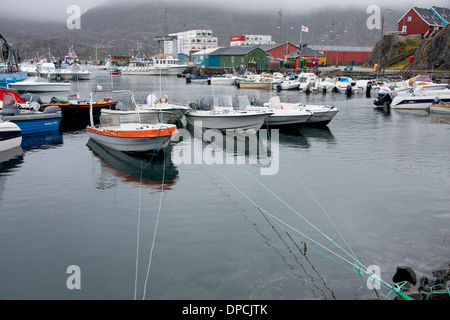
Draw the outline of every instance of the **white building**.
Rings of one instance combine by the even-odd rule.
[[[230,46],[241,46],[256,45],[271,44],[275,44],[276,42],[271,40],[271,35],[238,35],[236,36],[231,36],[230,39]]]
[[[195,51],[204,49],[217,48],[218,46],[218,41],[217,37],[213,37],[212,30],[206,30],[198,29],[169,34],[171,36],[177,36],[177,41],[178,53],[183,53],[189,55],[190,51]],[[164,41],[164,54],[173,54],[173,43],[170,41]]]

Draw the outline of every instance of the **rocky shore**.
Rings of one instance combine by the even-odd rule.
[[[423,277],[417,281],[416,274],[412,268],[405,266],[398,266],[396,272],[393,277],[393,282],[398,284],[402,282],[402,292],[409,297],[415,300],[450,300],[450,261],[449,261],[432,271],[433,280],[427,277]],[[398,296],[393,300],[402,300],[405,298]]]

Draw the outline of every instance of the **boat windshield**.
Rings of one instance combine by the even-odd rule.
[[[214,96],[214,107],[218,107],[233,108],[232,97],[228,95],[217,95],[219,96]]]
[[[247,107],[250,106],[250,103],[247,96],[238,96],[238,104],[239,108],[241,108],[242,109]]]

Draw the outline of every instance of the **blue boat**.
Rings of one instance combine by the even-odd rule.
[[[2,118],[6,121],[12,122],[19,126],[22,131],[22,135],[38,133],[53,132],[59,130],[62,116],[61,110],[58,106],[53,106],[44,110],[43,112],[37,111],[40,106],[37,102],[32,103],[30,109],[21,109],[13,94],[6,92],[3,96],[3,107],[1,113]]]

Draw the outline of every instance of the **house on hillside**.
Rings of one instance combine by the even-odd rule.
[[[450,10],[447,8],[433,6],[427,9],[415,7],[410,8],[398,21],[398,31],[404,34],[411,35],[421,35],[425,38],[444,28],[449,23],[450,19]]]

